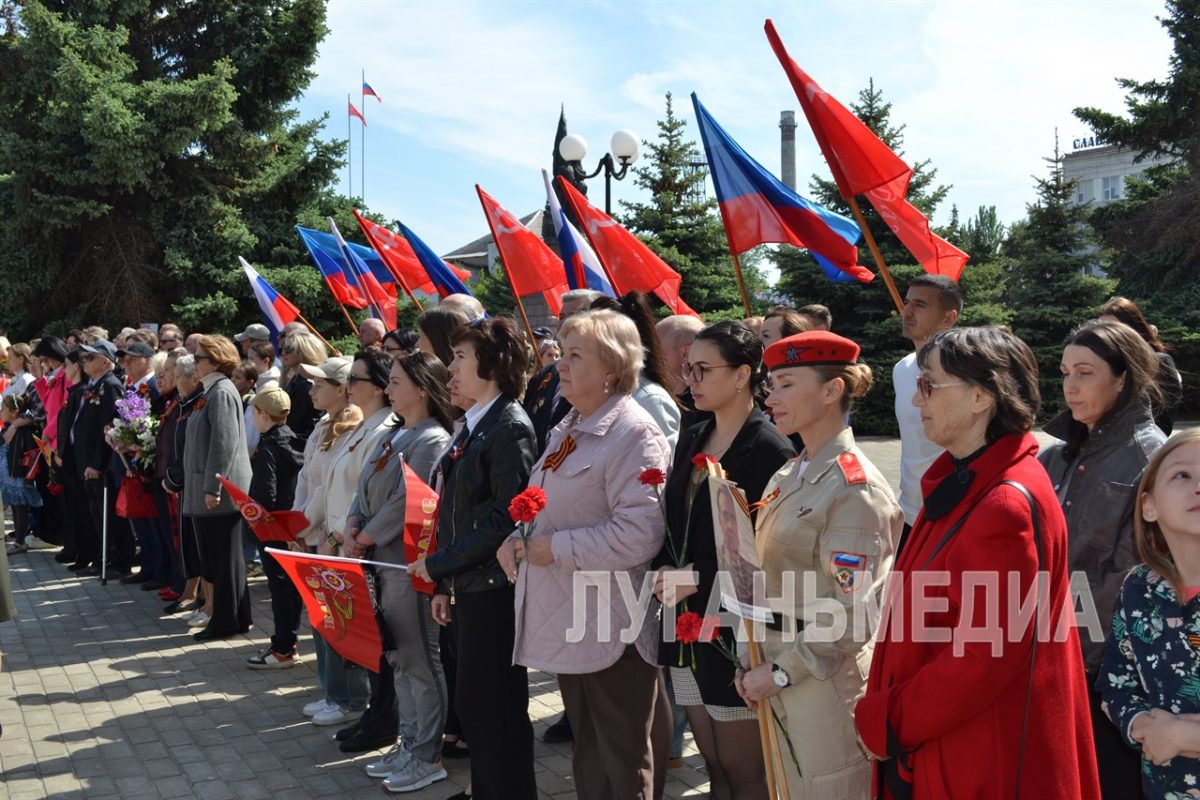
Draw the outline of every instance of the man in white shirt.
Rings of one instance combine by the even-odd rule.
[[[908,286],[902,317],[903,335],[914,343],[914,351],[896,363],[893,369],[893,384],[895,391],[895,410],[901,437],[901,467],[899,502],[906,517],[900,547],[904,544],[922,506],[921,477],[943,450],[926,439],[919,411],[912,402],[920,372],[917,362],[917,354],[929,339],[939,332],[954,327],[964,306],[961,290],[956,282],[942,275],[921,274]]]

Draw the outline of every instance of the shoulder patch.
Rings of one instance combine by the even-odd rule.
[[[865,470],[856,455],[851,451],[845,451],[837,459],[838,464],[847,483],[851,485],[867,483],[867,476]]]

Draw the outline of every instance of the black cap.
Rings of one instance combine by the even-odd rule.
[[[554,332],[548,326],[540,326],[533,329],[533,334],[535,338],[546,339],[551,339],[555,338]]]
[[[155,355],[153,350],[148,344],[136,340],[125,345],[123,349],[117,351],[117,356],[130,355],[138,357],[152,358]]]

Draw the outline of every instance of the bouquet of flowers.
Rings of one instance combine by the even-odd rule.
[[[114,420],[108,434],[111,443],[118,452],[131,454],[137,459],[142,469],[147,471],[152,465],[155,457],[156,437],[160,420],[151,413],[149,399],[135,390],[130,389],[125,398],[116,402],[118,415]]]

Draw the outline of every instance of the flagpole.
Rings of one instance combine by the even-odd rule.
[[[331,215],[327,220],[333,230],[337,231],[336,236],[339,240],[339,245],[342,249],[342,255],[348,269],[356,276],[364,297],[373,316],[383,321],[384,317],[381,307],[374,303],[365,282],[365,275],[358,270],[353,259],[350,255],[349,245],[340,234]]]
[[[350,95],[348,92],[347,99],[347,107],[346,111],[347,115],[348,141],[348,156],[347,160],[348,172],[348,197],[353,197],[352,149],[352,116],[350,113]]]
[[[336,303],[343,314],[346,320],[349,324],[355,336],[358,337],[359,333],[358,328],[351,317],[343,304],[334,297]]]
[[[365,110],[366,106],[365,101],[365,68],[362,73],[360,104],[360,110],[363,115],[362,124],[360,155],[360,194],[365,206],[365,133],[366,127]]]
[[[319,338],[326,347],[330,350],[333,355],[340,355],[340,351],[336,348],[320,334],[318,330],[301,314],[297,310],[297,319],[311,330],[313,334]]]
[[[340,556],[312,554],[305,552],[288,549],[272,548],[263,548],[267,552],[276,553],[306,559],[360,564],[393,569],[408,570],[408,565],[352,558]]]
[[[852,196],[846,199],[863,233],[873,257],[884,279],[890,295],[899,313],[903,314],[904,305],[892,276],[886,264],[876,241],[866,221],[856,198]]]
[[[746,317],[752,317],[752,312],[748,291],[745,282],[738,254],[733,251],[732,242],[729,242],[730,250],[730,255],[733,265],[743,304]],[[727,233],[727,242],[728,240],[728,230]]]
[[[528,341],[530,347],[534,347],[537,341],[520,297],[514,285],[502,252],[498,243],[498,236],[490,214],[480,192],[480,187],[476,185],[477,193],[494,242],[503,268],[521,318],[529,337]]]

